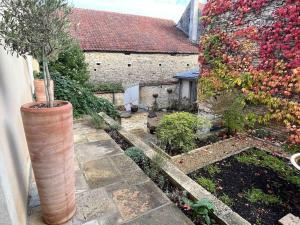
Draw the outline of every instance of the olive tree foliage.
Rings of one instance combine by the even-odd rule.
[[[30,55],[42,62],[43,68],[43,76],[45,85],[45,89],[47,101],[47,107],[53,107],[53,100],[50,94],[50,81],[51,79],[48,64],[50,59],[55,59],[66,43],[69,42],[69,37],[67,31],[69,25],[68,16],[72,10],[68,5],[67,0],[0,0],[0,38],[3,39],[0,43],[8,52],[15,53],[19,56],[26,57],[26,55]]]

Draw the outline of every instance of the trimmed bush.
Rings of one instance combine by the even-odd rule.
[[[156,133],[158,139],[162,147],[164,148],[172,154],[174,151],[185,152],[190,150],[195,147],[195,143],[197,136],[197,129],[205,125],[208,122],[203,118],[198,116],[187,112],[177,112],[172,114],[164,116],[160,122],[157,128]]]

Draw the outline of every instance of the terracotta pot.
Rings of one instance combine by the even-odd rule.
[[[46,97],[45,90],[44,80],[40,79],[35,79],[34,82],[35,91],[36,99],[38,102],[42,101],[46,101]],[[52,97],[53,100],[54,98],[54,84],[52,79],[50,82],[50,93]]]
[[[75,185],[74,162],[73,122],[72,106],[69,102],[59,101],[54,101],[54,104],[60,104],[60,106],[51,108],[37,108],[32,106],[37,106],[40,102],[26,104],[21,107],[21,111],[24,128],[31,159],[34,174],[38,190],[44,220],[47,224],[54,225],[62,224],[71,219],[74,214],[76,209],[75,204]]]

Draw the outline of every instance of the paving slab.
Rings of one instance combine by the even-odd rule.
[[[75,213],[74,220],[74,224],[81,222],[87,222],[93,220],[97,220],[97,218],[100,218],[104,216],[113,216],[118,213],[118,212],[117,208],[112,199],[108,194],[105,189],[101,188],[93,190],[85,192],[84,192],[78,195],[76,200],[77,208],[76,215]]]
[[[89,190],[88,184],[87,183],[85,179],[82,171],[80,170],[79,170],[75,172],[75,180],[76,190],[76,194],[81,193],[85,191]]]
[[[75,152],[78,160],[81,165],[89,161],[99,159],[109,155],[122,154],[123,154],[123,152],[121,148],[111,139],[109,140],[91,142],[79,144],[78,143],[75,147]]]
[[[132,219],[148,211],[156,208],[166,204],[170,202],[168,198],[162,193],[160,189],[158,189],[152,181],[150,181],[143,184],[137,185],[121,185],[117,188],[115,187],[110,190],[111,195],[120,212],[122,218],[125,221]]]
[[[119,173],[109,158],[104,158],[100,159],[91,161],[88,162],[83,165],[83,169],[85,177],[90,188],[93,189],[119,182],[122,178],[121,174]]]
[[[193,225],[194,223],[185,216],[175,205],[171,204],[170,204],[154,210],[149,213],[148,213],[129,222],[122,223],[122,225]]]

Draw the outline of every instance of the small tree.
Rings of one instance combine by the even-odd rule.
[[[67,32],[68,22],[68,16],[71,10],[67,3],[67,0],[1,0],[0,5],[0,37],[5,40],[1,43],[7,51],[15,53],[19,56],[31,55],[43,63],[43,76],[45,84],[45,88],[47,103],[47,107],[53,107],[53,100],[50,94],[50,82],[51,78],[48,66],[49,59],[56,58],[64,45],[70,39]]]

